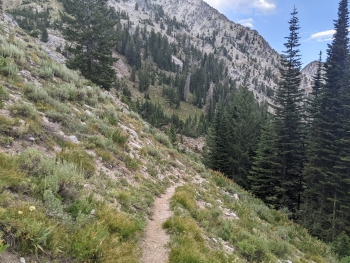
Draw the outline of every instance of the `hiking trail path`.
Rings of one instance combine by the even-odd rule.
[[[167,263],[168,259],[169,249],[167,245],[170,240],[169,234],[162,228],[162,224],[170,217],[174,214],[170,209],[170,198],[174,195],[176,187],[180,186],[184,183],[179,182],[169,187],[163,195],[156,199],[154,203],[152,220],[148,220],[148,223],[145,229],[145,235],[141,243],[142,252],[141,263]]]

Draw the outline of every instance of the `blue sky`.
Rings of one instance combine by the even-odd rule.
[[[299,23],[301,28],[299,32],[300,39],[302,60],[304,66],[310,62],[318,59],[319,52],[322,51],[324,61],[326,57],[327,44],[331,42],[334,31],[334,27],[333,22],[337,17],[338,6],[339,0],[246,0],[203,0],[224,14],[232,21],[249,27],[258,31],[273,48],[280,53],[285,49],[283,45],[285,41],[285,37],[289,35],[289,26],[288,21],[292,18],[290,14],[295,6],[298,12]]]

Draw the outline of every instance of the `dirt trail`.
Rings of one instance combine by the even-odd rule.
[[[141,263],[168,263],[168,258],[169,250],[166,246],[170,239],[169,235],[166,232],[162,227],[162,224],[173,214],[170,209],[169,202],[171,198],[175,192],[175,188],[183,184],[177,183],[167,189],[165,194],[163,194],[160,198],[156,199],[154,203],[153,214],[153,220],[149,220],[147,226],[145,230],[145,236],[142,241],[141,247],[143,252],[141,260]]]

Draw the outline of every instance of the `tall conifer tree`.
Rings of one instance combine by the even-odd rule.
[[[112,67],[115,60],[112,56],[112,49],[116,43],[116,38],[113,32],[113,28],[117,21],[110,20],[111,9],[107,7],[107,0],[64,0],[63,2],[66,12],[61,14],[61,18],[63,22],[62,32],[68,41],[73,44],[67,49],[71,53],[66,65],[73,69],[79,69],[84,76],[106,89],[110,89],[115,77],[115,72]]]
[[[336,32],[334,38],[327,51],[327,59],[325,65],[325,84],[319,99],[314,105],[320,105],[314,110],[317,114],[314,117],[312,124],[314,139],[307,152],[307,161],[304,172],[307,185],[304,216],[302,222],[312,233],[327,241],[331,241],[344,230],[345,230],[350,223],[349,214],[349,201],[350,184],[349,177],[350,171],[349,158],[350,150],[349,143],[350,129],[349,122],[350,118],[349,107],[349,98],[350,94],[349,85],[349,63],[348,58],[349,48],[348,29],[349,25],[348,6],[348,0],[341,0],[339,4],[338,17],[334,24]]]
[[[228,119],[226,128],[229,132],[229,140],[225,143],[229,149],[229,158],[227,161],[230,167],[230,169],[227,174],[230,177],[237,183],[247,189],[250,189],[248,177],[252,166],[253,156],[256,149],[257,142],[259,135],[261,122],[264,111],[259,106],[258,102],[255,100],[253,92],[249,91],[246,81],[244,82],[233,96],[228,96],[229,105],[227,105]]]
[[[275,112],[274,121],[276,137],[276,142],[277,156],[280,167],[278,173],[281,183],[281,206],[287,207],[292,213],[296,212],[299,208],[301,202],[302,182],[301,178],[304,158],[303,143],[304,133],[302,120],[303,106],[303,95],[299,88],[301,80],[301,61],[299,48],[299,21],[297,17],[297,10],[294,8],[293,12],[291,13],[292,17],[289,22],[290,35],[286,39],[287,41],[284,45],[286,49],[282,58],[280,71],[281,75],[281,79],[275,99]]]
[[[255,194],[260,196],[270,188],[269,200],[266,200],[276,208],[286,208],[294,215],[298,211],[301,202],[302,186],[302,173],[304,154],[303,138],[305,133],[302,120],[303,104],[303,96],[299,88],[301,77],[300,69],[301,65],[299,46],[299,23],[296,9],[294,8],[289,24],[290,35],[286,39],[284,55],[282,56],[280,69],[281,79],[274,103],[274,114],[272,120],[272,128],[266,127],[261,139],[265,142],[260,142],[250,178],[253,184],[252,189]],[[272,129],[275,136],[274,141],[266,132],[267,128]],[[273,149],[275,152],[271,157],[269,154]],[[266,144],[271,142],[271,146]]]
[[[217,106],[212,124],[210,128],[206,146],[208,150],[204,157],[206,163],[210,168],[221,172],[245,188],[250,188],[248,177],[252,164],[260,129],[263,112],[256,101],[252,92],[250,92],[245,81],[238,90],[234,90],[225,98],[225,103],[219,102]]]
[[[265,202],[273,207],[279,207],[281,198],[281,182],[278,173],[280,169],[280,165],[277,161],[277,150],[275,147],[275,143],[276,135],[272,123],[271,116],[268,116],[263,124],[260,137],[257,148],[256,155],[254,158],[253,163],[252,169],[249,176],[251,188],[252,193]]]
[[[215,111],[214,118],[211,126],[209,129],[209,133],[207,137],[206,146],[204,154],[204,163],[213,170],[228,174],[227,173],[229,170],[228,159],[229,161],[228,140],[228,133],[226,120],[223,102],[220,100],[217,104]]]

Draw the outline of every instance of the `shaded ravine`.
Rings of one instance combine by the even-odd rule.
[[[153,210],[153,219],[148,221],[145,231],[145,235],[143,239],[141,244],[142,252],[141,263],[167,263],[168,261],[169,248],[166,246],[171,238],[162,227],[162,224],[173,214],[170,208],[169,202],[171,198],[175,192],[175,188],[183,184],[177,183],[167,189],[165,193],[160,197],[155,200]]]

